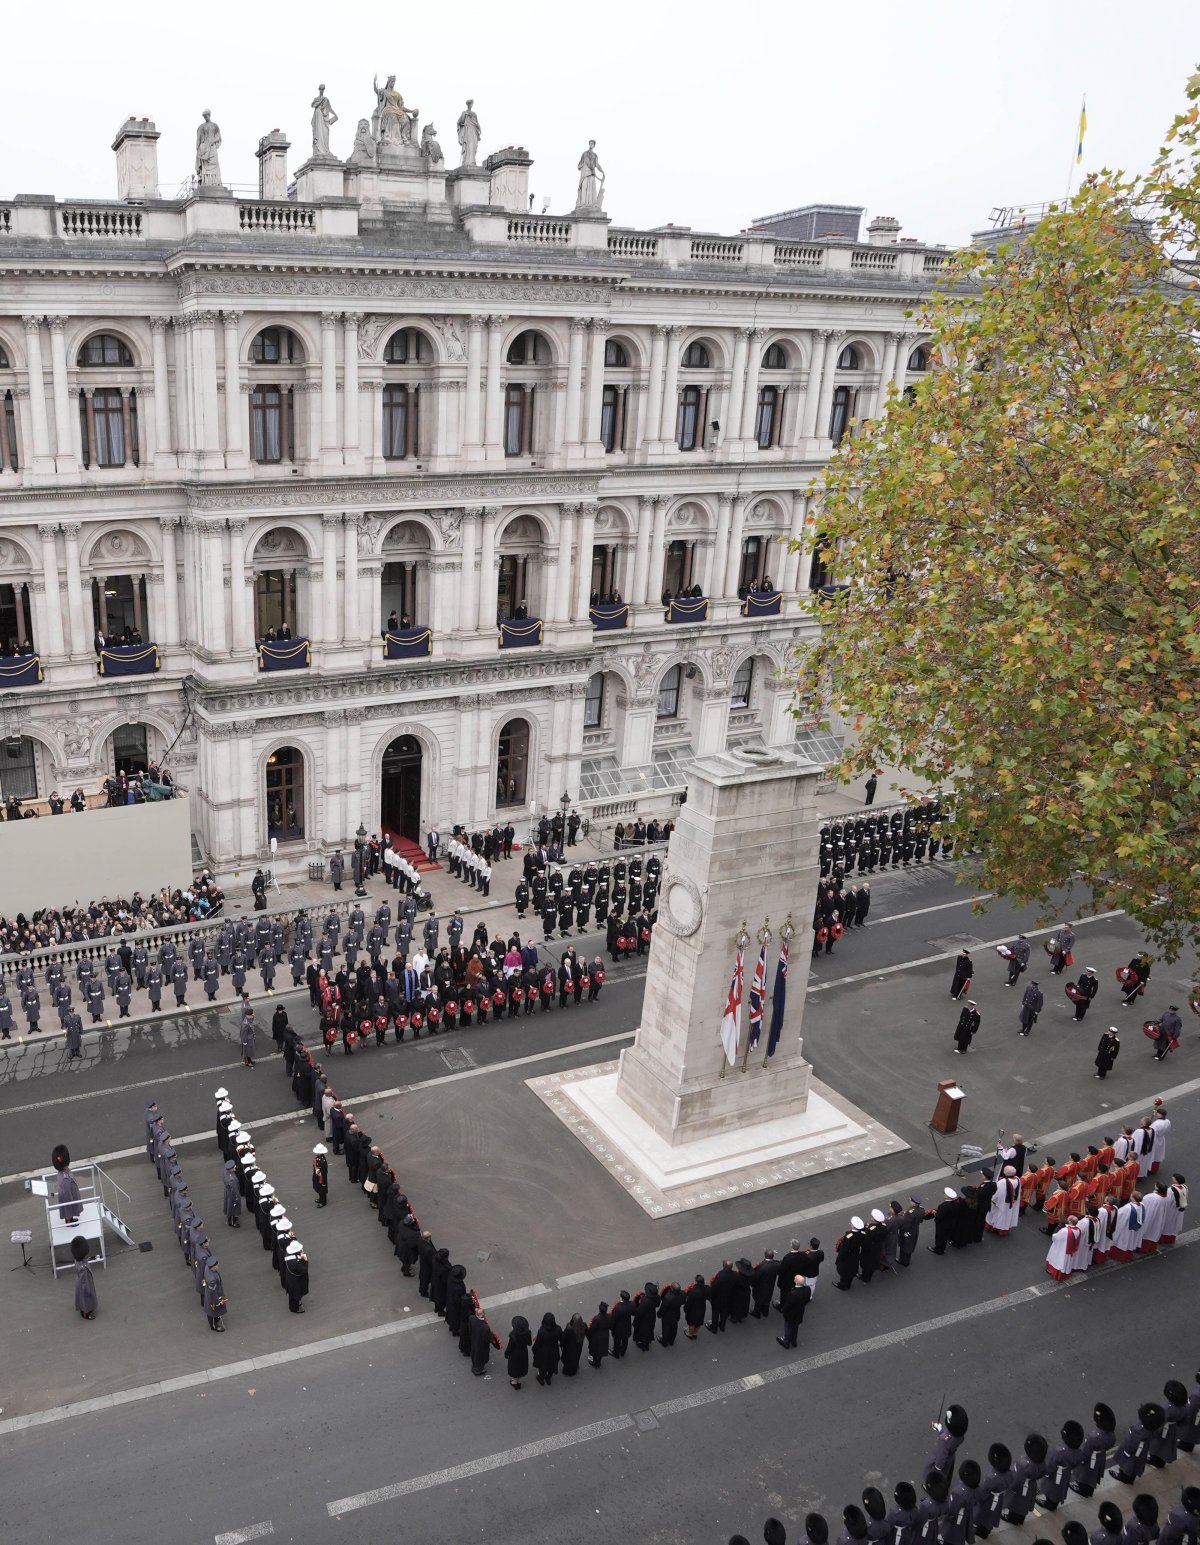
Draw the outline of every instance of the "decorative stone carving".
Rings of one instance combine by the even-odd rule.
[[[179,297],[233,295],[240,297],[363,300],[373,300],[395,304],[397,293],[396,279],[326,274],[264,274],[238,271],[234,273],[189,273],[179,278]],[[539,280],[500,282],[479,279],[405,278],[402,291],[406,300],[458,300],[468,302],[517,305],[524,309],[532,301],[543,301],[555,305],[607,305],[607,285],[603,282]]]
[[[443,340],[448,360],[453,363],[460,363],[466,361],[466,350],[453,318],[446,317],[439,319],[432,319],[433,325]]]
[[[432,513],[442,541],[443,548],[448,550],[461,549],[462,543],[462,526],[463,512],[459,510],[445,510]]]
[[[420,147],[422,155],[426,157],[432,165],[443,163],[444,159],[440,145],[435,138],[436,130],[431,122],[425,126],[422,132]]]
[[[218,153],[222,143],[220,128],[212,119],[210,109],[204,109],[202,115],[202,122],[196,133],[195,174],[201,186],[220,186],[221,178]]]
[[[322,83],[318,88],[318,94],[311,103],[312,115],[312,159],[331,159],[329,131],[339,118],[325,94],[325,87]]]
[[[737,652],[732,647],[717,647],[707,651],[705,657],[711,665],[714,678],[719,681],[724,682],[729,678]]]
[[[371,132],[370,121],[363,117],[358,122],[353,148],[346,165],[352,168],[374,168],[377,163],[377,142]]]
[[[577,168],[580,172],[575,209],[577,213],[601,211],[606,177],[595,152],[595,140],[589,140],[588,147],[581,156]]]
[[[107,559],[119,564],[125,564],[136,561],[150,560],[150,553],[148,547],[142,539],[133,533],[124,530],[110,531],[102,536],[91,549],[90,562],[94,564]]]
[[[412,146],[414,128],[420,111],[406,109],[401,92],[395,89],[396,76],[388,75],[384,88],[379,87],[377,77],[372,78],[377,107],[372,117],[371,129],[380,149],[397,149],[403,146]]]
[[[698,886],[690,877],[683,875],[672,875],[669,864],[663,877],[663,898],[666,904],[660,910],[660,920],[669,931],[680,937],[688,937],[695,933],[702,924],[704,913],[704,898]]]
[[[457,135],[461,150],[460,166],[474,168],[477,163],[477,154],[481,136],[481,130],[479,120],[473,109],[473,99],[467,99],[465,110],[460,115],[457,121]]]

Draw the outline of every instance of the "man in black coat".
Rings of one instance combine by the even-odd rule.
[[[882,1263],[886,1218],[880,1209],[874,1209],[871,1218],[864,1230],[860,1248],[860,1266],[859,1279],[865,1283],[869,1282]]]
[[[856,1216],[851,1219],[850,1227],[838,1241],[835,1247],[835,1268],[839,1279],[835,1285],[840,1290],[849,1291],[859,1268],[863,1235],[865,1225],[862,1219]]]
[[[419,1295],[427,1298],[431,1297],[432,1277],[436,1252],[430,1230],[421,1231],[417,1246],[417,1255],[419,1271]]]
[[[777,1268],[777,1278],[780,1284],[781,1294],[793,1281],[795,1275],[802,1274],[801,1265],[801,1259],[804,1253],[799,1239],[793,1238],[790,1242],[789,1248],[780,1261]]]
[[[939,1204],[934,1215],[935,1227],[935,1243],[927,1247],[932,1254],[944,1255],[947,1244],[954,1241],[963,1204],[957,1190],[947,1187],[944,1191],[944,1198]]]
[[[725,1330],[732,1306],[736,1275],[732,1260],[724,1260],[720,1269],[709,1282],[709,1300],[711,1307],[711,1316],[708,1328],[711,1333]]]
[[[802,1275],[796,1275],[791,1287],[783,1298],[783,1313],[785,1325],[784,1335],[776,1338],[779,1345],[787,1349],[794,1349],[797,1343],[798,1330],[811,1297],[811,1291]]]
[[[766,1250],[762,1261],[755,1267],[753,1287],[753,1307],[750,1317],[757,1318],[768,1317],[775,1284],[779,1273],[779,1266],[773,1250]]]
[[[591,1320],[587,1328],[587,1338],[590,1364],[594,1369],[598,1370],[604,1357],[609,1356],[612,1318],[608,1311],[608,1305],[601,1301],[598,1312]]]

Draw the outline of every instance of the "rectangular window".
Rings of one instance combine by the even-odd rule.
[[[9,390],[0,401],[0,434],[3,438],[3,444],[0,444],[0,470],[7,468],[15,471],[19,469],[18,450],[18,442],[14,396]]]
[[[256,463],[277,463],[283,460],[283,396],[278,386],[263,386],[255,388],[251,395],[251,456]]]
[[[125,442],[121,394],[117,389],[98,389],[93,393],[92,406],[95,425],[96,458],[98,466],[105,467],[123,466],[125,462]]]
[[[383,443],[382,454],[385,459],[404,459],[408,453],[409,410],[408,389],[403,385],[386,385],[383,390]]]
[[[757,583],[761,577],[765,544],[763,539],[757,536],[752,536],[744,539],[741,557],[738,584],[738,593],[742,596],[752,583]]]
[[[693,584],[694,556],[694,544],[678,540],[668,543],[664,564],[664,590],[669,591],[673,597]]]
[[[849,424],[851,411],[851,393],[848,387],[839,387],[835,390],[832,404],[829,434],[833,445],[839,445],[846,432]]]
[[[523,455],[525,408],[525,389],[518,385],[509,385],[505,391],[504,438],[504,453],[508,458]]]
[[[617,438],[618,401],[621,394],[620,389],[614,386],[606,386],[603,391],[600,431],[601,442],[606,453],[610,453],[619,448]]]
[[[684,389],[679,400],[676,441],[679,448],[685,452],[697,449],[702,429],[701,418],[701,391],[699,387],[691,386]]]
[[[602,726],[604,695],[604,672],[597,672],[590,676],[586,685],[584,701],[584,729],[596,729]]]
[[[755,440],[761,450],[773,447],[777,442],[778,389],[773,386],[765,386],[759,391],[755,429]]]

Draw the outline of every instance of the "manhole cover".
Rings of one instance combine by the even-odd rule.
[[[455,1072],[465,1071],[474,1068],[476,1064],[475,1060],[470,1052],[461,1048],[448,1048],[438,1052],[448,1071]]]
[[[138,1244],[138,1250],[142,1253],[150,1253],[153,1249],[153,1245],[152,1241],[143,1241]]]
[[[651,1410],[646,1410],[638,1413],[633,1413],[633,1419],[638,1431],[647,1432],[660,1428],[660,1423]]]
[[[929,943],[946,952],[957,952],[964,948],[971,950],[986,948],[985,941],[973,934],[960,933],[929,939]]]
[[[479,1251],[477,1254],[477,1261],[481,1263],[485,1263],[492,1258],[492,1251]]]

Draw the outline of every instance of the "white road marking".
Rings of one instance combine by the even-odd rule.
[[[92,1099],[129,1092],[184,1080],[209,1073],[223,1073],[231,1066],[240,1066],[240,1057],[225,1062],[187,1072],[150,1079],[112,1088],[86,1090],[70,1095],[3,1109],[0,1114],[6,1117],[74,1103],[81,1100]]]
[[[949,951],[835,979],[831,981],[808,986],[807,991],[810,995],[853,983],[871,980],[929,964],[955,959],[958,951]],[[1125,915],[1122,908],[1111,911],[1076,919],[1076,927]],[[1011,941],[1013,935],[1009,934],[973,947],[976,949],[990,949]],[[1052,927],[1025,930],[1026,937],[1031,938],[1056,932],[1058,928]]]
[[[1023,1306],[1080,1285],[1073,1276],[1062,1282],[1047,1280],[919,1322],[807,1357],[798,1359],[651,1406],[650,1411],[659,1420],[744,1395],[762,1387],[875,1353],[986,1315]],[[622,1415],[397,1483],[327,1503],[329,1516],[334,1517],[517,1464],[635,1427],[632,1416]],[[1200,1241],[1200,1228],[1181,1235],[1174,1250]],[[1164,1258],[1157,1255],[1134,1257],[1137,1262]]]
[[[983,894],[965,897],[949,902],[891,915],[878,917],[875,921],[877,925],[914,917],[973,903],[994,899],[997,893],[983,893]]]
[[[216,1535],[214,1539],[214,1545],[243,1545],[247,1542],[269,1536],[274,1533],[273,1525],[269,1520],[245,1528]]]
[[[631,1415],[621,1415],[561,1433],[496,1454],[329,1503],[326,1510],[333,1517],[443,1485],[452,1483],[633,1428],[635,1424]]]
[[[574,1043],[517,1058],[432,1077],[409,1084],[347,1098],[344,1104],[356,1107],[463,1080],[533,1065],[577,1052],[602,1048],[633,1037],[635,1030],[631,1030],[583,1042]],[[253,1120],[255,1129],[302,1120],[310,1115],[309,1110],[298,1107],[292,1110]],[[222,1072],[228,1064],[209,1069],[198,1069],[195,1074],[182,1074],[96,1093],[114,1094],[212,1072]],[[90,1161],[101,1165],[145,1153],[145,1144],[88,1157]],[[215,1140],[215,1128],[171,1139],[175,1146]],[[45,1173],[44,1168],[0,1176],[0,1185],[36,1178]],[[26,1111],[44,1108],[38,1104],[19,1108]],[[44,1104],[56,1105],[64,1102],[57,1099]],[[0,1110],[0,1118],[13,1113]]]

